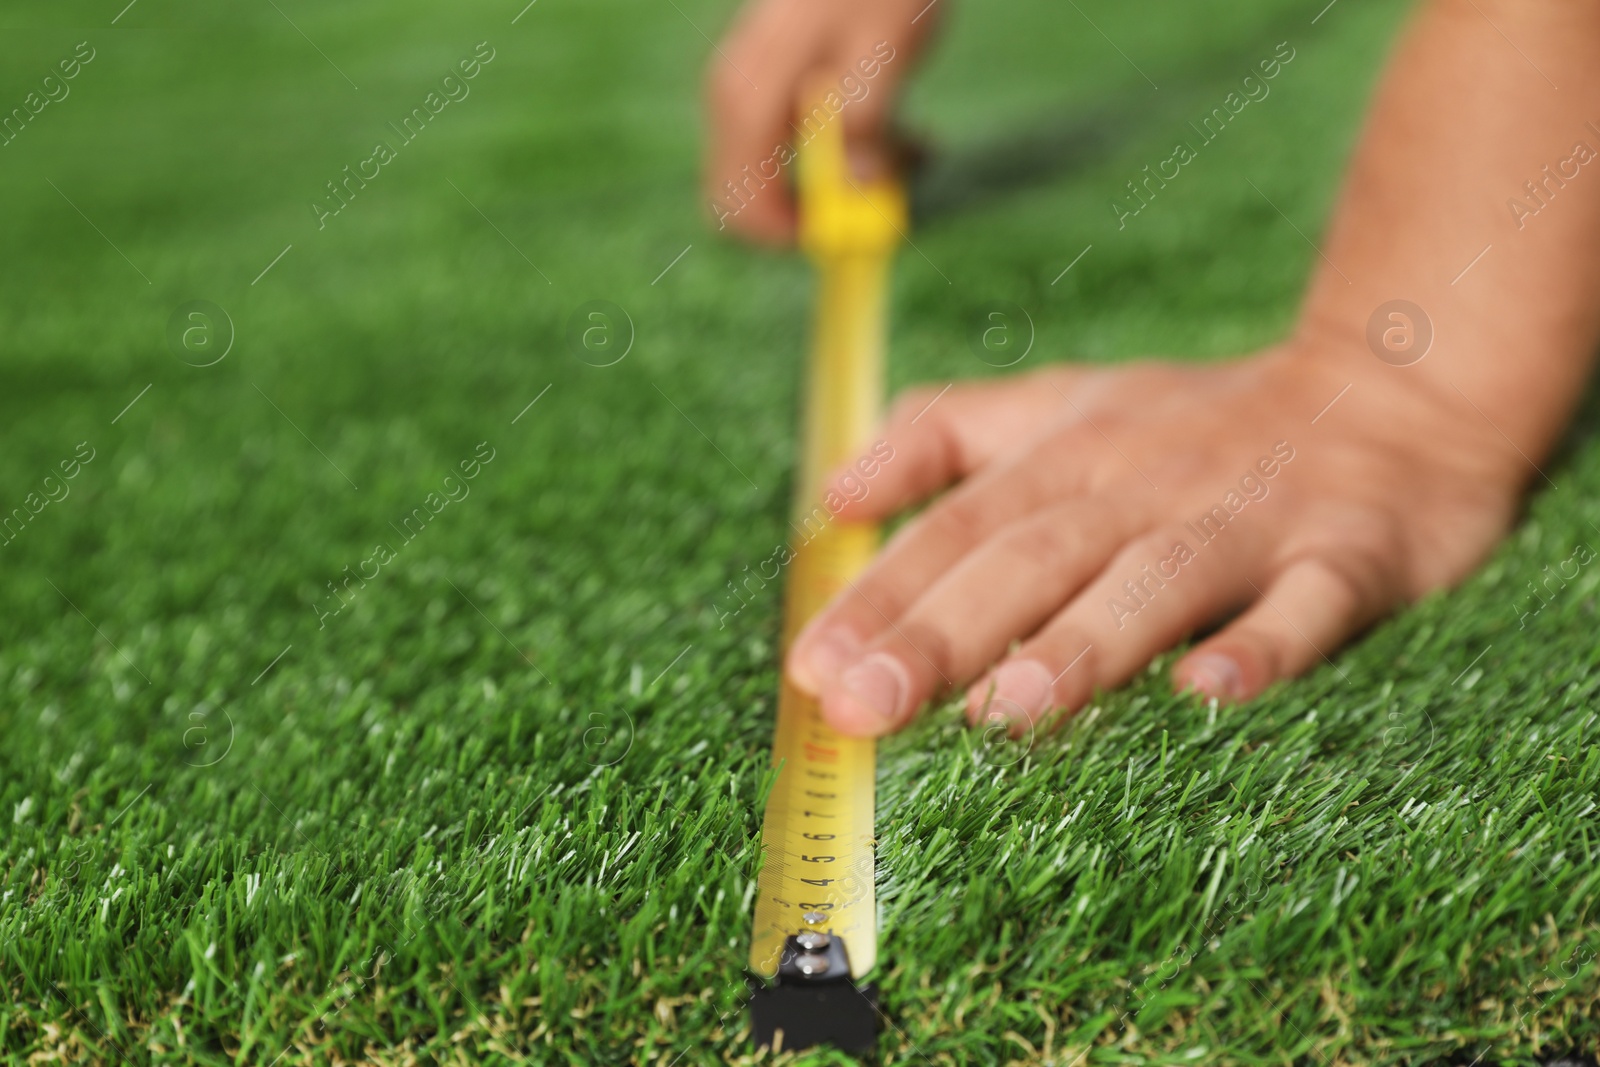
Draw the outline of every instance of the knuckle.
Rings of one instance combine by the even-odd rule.
[[[914,674],[926,674],[930,667],[938,677],[936,685],[954,685],[954,675],[959,671],[956,638],[944,627],[926,619],[908,618],[898,626],[898,636],[908,647],[904,658]]]
[[[1353,614],[1365,597],[1367,584],[1348,565],[1341,565],[1329,559],[1316,559],[1308,562],[1308,566],[1327,590],[1325,594],[1334,605],[1338,614],[1345,615]]]
[[[1048,514],[1029,518],[1012,524],[1000,534],[1002,548],[1010,555],[1018,557],[1046,575],[1059,576],[1071,571],[1082,549],[1082,539],[1070,525],[1063,523],[1059,517]]]
[[[1174,526],[1162,528],[1142,534],[1130,541],[1122,556],[1122,563],[1127,566],[1137,567],[1140,563],[1153,563],[1157,559],[1169,555],[1179,543],[1187,544],[1193,537],[1181,527]]]
[[[1077,420],[1076,413],[1069,410],[1070,419],[1056,426],[1040,444],[1041,457],[1055,470],[1068,471],[1078,469],[1100,472],[1098,482],[1109,483],[1126,473],[1138,481],[1138,476],[1128,469],[1126,463],[1112,464],[1109,459],[1117,458],[1100,433],[1085,422]]]
[[[1364,509],[1358,512],[1347,513],[1326,524],[1324,535],[1295,561],[1313,566],[1318,574],[1351,613],[1368,612],[1391,606],[1399,590],[1406,587],[1405,574],[1409,570],[1406,534],[1396,516],[1383,509]]]
[[[964,494],[953,494],[950,498],[940,503],[929,516],[927,534],[933,543],[965,545],[973,544],[981,539],[991,526],[988,516],[988,509],[979,498]]]
[[[1352,551],[1341,555],[1314,558],[1306,563],[1326,590],[1329,603],[1338,616],[1349,618],[1364,616],[1378,607],[1388,596],[1385,590],[1392,588],[1387,578],[1387,569],[1373,556],[1366,552]]]
[[[896,592],[894,587],[886,582],[881,584],[868,578],[857,582],[857,586],[839,606],[838,617],[859,620],[873,632],[887,625],[887,620],[898,618],[908,605],[906,597]]]
[[[1308,554],[1327,559],[1344,556],[1367,557],[1374,562],[1386,559],[1401,559],[1405,553],[1407,529],[1400,516],[1386,506],[1346,505],[1338,508],[1328,508],[1326,513],[1320,516],[1318,524],[1324,533],[1312,543]]]

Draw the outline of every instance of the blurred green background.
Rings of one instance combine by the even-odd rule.
[[[299,0],[26,2],[0,12],[0,115],[19,105],[85,40],[95,58],[0,151],[0,509],[23,507],[82,442],[95,457],[0,550],[0,975],[5,1058],[177,1063],[710,1062],[744,1056],[742,965],[771,718],[779,589],[720,629],[715,606],[728,583],[785,537],[798,381],[812,291],[803,262],[723,243],[708,230],[697,184],[702,65],[734,6],[705,0],[316,5]],[[879,781],[886,1062],[1350,1063],[1525,1057],[1596,1035],[1594,573],[1519,630],[1524,583],[1594,538],[1600,475],[1587,419],[1513,539],[1478,578],[1385,626],[1325,669],[1241,710],[1215,712],[1168,696],[1163,661],[1062,735],[997,763],[946,708],[884,747]],[[1402,9],[1374,2],[1166,0],[1145,4],[950,1],[946,34],[908,100],[907,119],[939,148],[917,194],[924,213],[894,280],[893,383],[995,374],[968,347],[970,327],[998,300],[1026,306],[1038,325],[1037,361],[1221,356],[1273,341],[1289,326],[1314,252],[1249,183],[1315,236]],[[1119,231],[1109,199],[1286,40],[1297,57],[1155,203]],[[310,205],[483,42],[495,58],[323,229]],[[577,307],[615,303],[633,325],[628,356],[606,368],[578,359],[565,337]],[[169,322],[192,300],[224,310],[233,344],[213,366],[168,344]],[[397,527],[485,444],[493,458],[412,542]],[[330,591],[382,541],[397,553],[331,617]]]

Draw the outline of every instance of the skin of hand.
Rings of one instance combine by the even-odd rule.
[[[888,123],[898,91],[939,18],[938,5],[924,0],[755,0],[742,10],[734,25],[713,52],[707,69],[706,94],[710,123],[709,151],[705,169],[705,191],[720,227],[761,244],[792,244],[797,224],[793,197],[782,176],[770,177],[798,137],[794,127],[803,96],[819,84],[847,88],[840,96],[849,100],[841,111],[849,160],[858,178],[872,179],[886,172],[893,165]]]
[[[1298,328],[1286,343],[1247,358],[1204,366],[1143,362],[1110,369],[1053,368],[996,382],[914,391],[895,406],[881,435],[895,451],[862,493],[843,471],[832,487],[849,498],[839,521],[880,520],[959,482],[899,531],[867,571],[798,635],[785,664],[792,681],[821,700],[825,718],[845,734],[880,735],[902,727],[938,692],[966,685],[970,720],[1004,715],[1019,732],[1052,710],[1073,711],[1194,632],[1232,618],[1173,667],[1174,687],[1241,701],[1324,660],[1360,630],[1404,602],[1464,579],[1504,534],[1578,399],[1600,334],[1600,159],[1570,174],[1578,141],[1600,150],[1600,5],[1551,0],[1437,0],[1422,7],[1382,82],[1326,240]],[[1381,358],[1368,324],[1433,332],[1420,360]],[[1422,309],[1402,320],[1384,317],[1384,306],[1402,298]],[[1567,176],[1559,186],[1545,177],[1550,164]],[[1537,202],[1524,184],[1543,181]]]

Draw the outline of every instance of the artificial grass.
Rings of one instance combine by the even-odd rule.
[[[720,243],[704,232],[695,191],[700,64],[728,3],[245,5],[38,1],[0,14],[0,98],[9,108],[85,38],[97,56],[0,156],[1,506],[20,506],[85,441],[94,456],[6,545],[1,596],[0,1048],[7,1062],[304,1063],[703,1063],[747,1057],[742,975],[775,683],[776,585],[719,629],[725,585],[785,536],[798,372],[810,298],[804,265]],[[881,747],[879,794],[883,1063],[1508,1063],[1598,1040],[1594,575],[1585,568],[1532,616],[1525,585],[1600,538],[1592,403],[1515,535],[1463,589],[1406,611],[1321,669],[1239,710],[1170,697],[1163,662],[1054,737],[995,750],[946,708]],[[1009,0],[960,7],[910,110],[950,148],[926,177],[923,221],[895,279],[895,382],[987,375],[965,338],[995,299],[1031,309],[1040,359],[1210,358],[1270,341],[1288,325],[1313,253],[1245,178],[1314,235],[1399,11],[1351,0],[1324,12],[1282,1],[1060,5]],[[1119,231],[1108,201],[1285,39],[1297,57],[1169,189]],[[484,40],[496,58],[322,230],[309,205]],[[195,368],[167,351],[168,318],[195,298],[225,307],[237,337],[221,363]],[[595,368],[567,350],[568,317],[595,298],[626,308],[637,335],[621,363]],[[459,489],[418,534],[414,511]]]

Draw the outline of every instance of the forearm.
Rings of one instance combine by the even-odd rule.
[[[1354,380],[1467,408],[1469,403],[1535,462],[1557,441],[1591,367],[1600,335],[1600,4],[1573,0],[1435,0],[1425,6],[1392,60],[1355,155],[1307,302],[1299,338],[1319,357],[1341,362]],[[1400,298],[1422,307],[1435,331],[1430,352],[1414,366],[1390,367],[1368,353],[1367,325],[1376,308]]]

